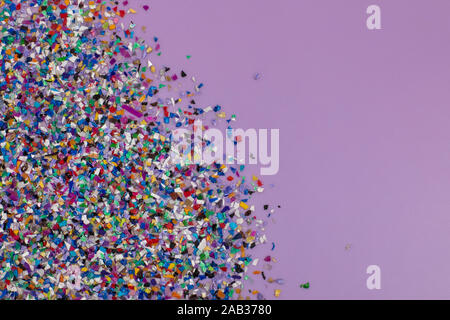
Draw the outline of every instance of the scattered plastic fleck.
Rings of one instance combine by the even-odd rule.
[[[307,282],[303,284],[300,284],[300,288],[308,289],[310,286],[310,284],[311,283]]]

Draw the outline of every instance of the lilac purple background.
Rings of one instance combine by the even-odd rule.
[[[230,0],[222,1],[200,0],[131,0],[129,6],[140,10],[132,19],[140,26],[147,25],[146,37],[159,36],[163,54],[157,61],[179,70],[183,69],[205,83],[205,89],[200,101],[203,106],[219,103],[228,114],[237,113],[237,128],[280,128],[280,172],[275,176],[263,177],[267,192],[256,200],[261,207],[264,203],[279,204],[283,207],[274,214],[276,222],[267,228],[269,239],[276,242],[275,256],[278,260],[270,275],[286,279],[280,298],[287,299],[311,299],[450,298],[450,89],[450,2],[446,0],[290,0]],[[381,5],[383,31],[368,31],[365,25],[366,9],[371,4]],[[370,291],[366,287],[366,266],[378,264],[382,271],[382,289]],[[273,287],[260,284],[267,297],[273,297]],[[298,284],[310,280],[310,290],[299,289]],[[251,78],[256,71],[263,75],[258,82]],[[140,7],[147,3],[151,9],[145,13]],[[261,254],[270,253],[268,248],[261,248]],[[347,243],[352,245],[350,250],[344,250]]]

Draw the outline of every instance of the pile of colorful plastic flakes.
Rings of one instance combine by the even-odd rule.
[[[246,180],[242,175],[243,166],[213,164],[205,166],[195,164],[184,166],[170,164],[170,136],[173,128],[192,128],[195,120],[210,115],[218,120],[224,117],[219,106],[202,108],[195,106],[195,99],[203,85],[182,71],[176,73],[166,66],[157,67],[150,61],[161,52],[157,37],[148,43],[134,35],[134,24],[124,27],[121,19],[129,12],[134,13],[139,8],[126,10],[118,1],[48,0],[3,0],[0,4],[0,113],[0,299],[242,299],[244,276],[252,260],[247,251],[266,240],[250,200],[252,193],[264,191],[258,178]]]

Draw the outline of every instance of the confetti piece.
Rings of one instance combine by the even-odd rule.
[[[143,114],[142,113],[127,105],[122,105],[122,109],[123,108],[129,112],[137,117],[142,117]]]
[[[300,288],[308,289],[310,286],[310,284],[311,283],[307,282],[303,284],[300,284]]]

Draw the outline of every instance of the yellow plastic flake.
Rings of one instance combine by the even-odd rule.
[[[240,207],[244,209],[244,210],[248,210],[249,206],[244,202],[241,201],[240,203]]]
[[[31,214],[30,217],[29,215],[25,221],[25,225],[26,225],[31,221],[29,220],[33,219],[33,217]]]
[[[279,297],[281,292],[281,290],[279,289],[275,289],[274,293],[275,297]]]

